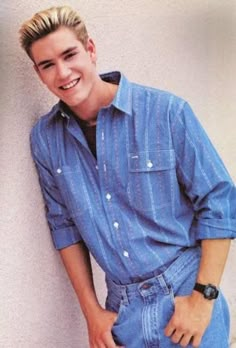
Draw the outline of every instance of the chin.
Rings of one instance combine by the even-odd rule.
[[[74,101],[64,100],[63,100],[65,104],[66,104],[70,107],[74,107],[74,108],[79,106],[82,102],[82,100],[77,101],[79,100]]]
[[[73,107],[77,107],[83,103],[85,100],[86,102],[86,97],[83,97],[83,98],[80,96],[76,97],[75,97],[72,99],[73,98],[69,99],[70,98],[66,99],[65,97],[64,102],[65,103],[69,106]]]

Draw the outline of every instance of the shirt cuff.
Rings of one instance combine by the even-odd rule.
[[[77,228],[73,227],[66,227],[68,228],[64,228],[55,230],[51,230],[51,233],[54,245],[57,250],[64,248],[79,242],[83,240],[82,239],[79,232],[78,232]]]
[[[194,220],[193,226],[192,226],[197,240],[212,239],[232,239],[236,238],[236,220],[234,219],[204,219]]]

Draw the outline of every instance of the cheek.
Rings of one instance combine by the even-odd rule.
[[[54,83],[52,79],[46,79],[45,78],[44,83],[47,87],[49,90],[54,90],[55,88],[55,87]]]
[[[54,75],[52,70],[51,72],[49,71],[45,72],[42,72],[40,75],[41,80],[45,85],[49,87],[53,85],[54,81]]]

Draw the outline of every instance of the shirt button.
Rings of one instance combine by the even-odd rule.
[[[153,164],[150,160],[147,162],[147,166],[148,168],[152,168],[153,166]]]
[[[109,201],[111,198],[111,194],[109,193],[106,194],[106,199]]]
[[[117,230],[119,227],[119,223],[118,222],[114,222],[113,225]]]
[[[59,167],[57,170],[58,175],[59,174],[63,173],[62,172],[62,171]]]
[[[66,113],[62,112],[61,113],[62,117],[69,119],[69,117]]]
[[[98,170],[98,165],[95,166],[96,170]]]
[[[128,258],[129,257],[129,253],[127,251],[123,251],[123,255]]]

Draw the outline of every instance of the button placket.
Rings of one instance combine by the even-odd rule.
[[[105,208],[109,212],[109,216],[111,220],[111,226],[118,232],[120,228],[120,224],[116,219],[116,214],[114,213],[112,201],[112,190],[111,192],[108,183],[109,182],[108,177],[109,168],[107,165],[107,160],[106,153],[107,149],[105,146],[105,134],[104,130],[101,129],[101,138],[100,158],[99,156],[100,162],[100,167],[102,184],[105,200],[106,201]],[[129,252],[126,250],[125,245],[122,245],[123,243],[120,236],[118,237],[119,241],[117,245],[118,249],[121,253],[122,256],[126,258],[127,262],[131,262]]]

